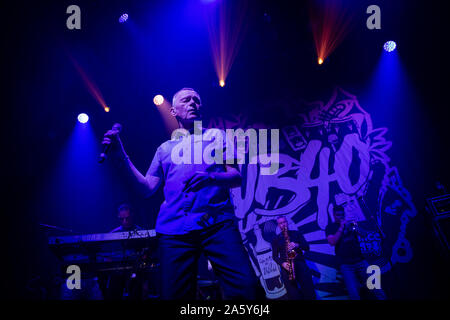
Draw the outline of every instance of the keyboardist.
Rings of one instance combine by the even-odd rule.
[[[105,282],[103,285],[105,298],[108,300],[119,300],[123,299],[125,294],[128,295],[130,294],[125,292],[128,287],[129,288],[132,282],[134,288],[141,286],[141,283],[135,283],[137,279],[131,278],[134,272],[120,270],[118,271],[110,272],[105,279],[100,279]],[[119,206],[117,210],[117,217],[120,222],[120,226],[110,231],[110,233],[123,232],[129,231],[142,230],[143,229],[134,223],[134,214],[129,204],[124,203]]]
[[[133,212],[128,204],[123,204],[118,207],[118,214],[117,216],[120,222],[120,226],[110,231],[111,233],[116,232],[132,231],[137,230],[142,230],[142,228],[135,224],[134,221],[134,216]]]

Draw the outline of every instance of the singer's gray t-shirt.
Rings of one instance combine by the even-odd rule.
[[[234,218],[234,207],[231,200],[229,189],[213,185],[205,187],[195,192],[182,192],[186,182],[196,171],[209,172],[226,172],[225,164],[208,164],[202,155],[199,164],[199,150],[203,154],[208,145],[214,142],[219,144],[220,140],[216,140],[209,135],[203,129],[202,134],[166,141],[158,147],[147,174],[158,177],[162,180],[165,201],[161,205],[159,213],[157,217],[155,229],[157,233],[171,235],[178,235],[201,229],[220,222]],[[186,163],[180,163],[180,155],[188,159],[188,155],[182,151],[182,146],[191,148],[191,160]],[[225,137],[222,144],[223,159],[226,159]],[[175,155],[171,156],[173,150]],[[208,150],[211,150],[211,145]]]

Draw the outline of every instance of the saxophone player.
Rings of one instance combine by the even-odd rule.
[[[300,232],[292,230],[288,230],[288,224],[287,220],[283,215],[277,218],[278,226],[282,232],[272,240],[273,259],[281,266],[281,275],[290,299],[299,299],[314,300],[317,298],[310,270],[305,261],[303,254],[304,251],[309,251],[309,245],[302,234]]]

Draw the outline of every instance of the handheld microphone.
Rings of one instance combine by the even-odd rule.
[[[101,163],[103,163],[107,156],[107,154],[109,151],[111,147],[111,144],[106,144],[108,145],[104,145],[103,150],[103,151],[100,155],[98,162]],[[113,131],[117,131],[117,133],[120,133],[122,129],[122,125],[118,123],[115,123],[112,128]]]

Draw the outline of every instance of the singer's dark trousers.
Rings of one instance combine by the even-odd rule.
[[[202,251],[208,260],[209,259],[222,288],[225,299],[240,299],[253,300],[258,298],[259,286],[255,273],[251,265],[248,254],[243,245],[241,236],[233,220],[228,220],[204,229],[193,231],[185,235],[158,235],[161,276],[161,298],[165,300],[192,300],[196,297],[198,261]]]

